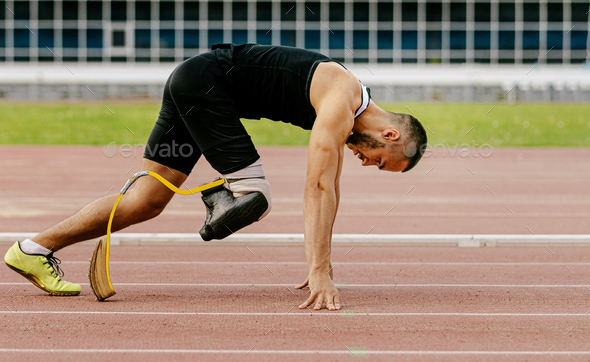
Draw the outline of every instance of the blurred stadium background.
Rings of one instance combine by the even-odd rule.
[[[376,101],[517,102],[590,102],[589,7],[588,1],[396,1],[113,1],[0,1],[0,98],[9,100],[133,98],[159,98],[166,78],[178,62],[209,49],[212,44],[223,42],[269,44],[295,46],[322,52],[343,63],[371,88]]]

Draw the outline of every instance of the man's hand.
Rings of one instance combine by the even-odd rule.
[[[305,282],[294,288],[299,289],[309,286],[311,294],[309,298],[298,308],[302,309],[314,305],[314,310],[320,310],[325,305],[327,309],[332,311],[340,309],[339,293],[331,278],[331,269],[329,273],[324,273],[322,272],[310,274]]]

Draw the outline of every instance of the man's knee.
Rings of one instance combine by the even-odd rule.
[[[204,241],[208,241],[214,239],[222,239],[239,230],[263,218],[270,208],[270,204],[265,195],[259,191],[253,191],[236,197],[234,193],[222,185],[208,190],[202,191],[202,199],[207,209],[207,217],[203,226],[199,232]]]
[[[130,190],[128,193],[128,204],[131,217],[135,223],[145,221],[156,217],[163,211],[169,202],[170,198],[162,196],[148,194],[144,192],[139,192],[136,190]]]
[[[208,209],[206,221],[200,231],[201,238],[206,241],[213,239],[223,239],[232,233],[261,219],[269,213],[272,206],[270,186],[264,175],[262,168],[262,163],[260,159],[253,164],[239,171],[224,176],[228,183],[228,189],[223,186],[202,192],[202,199]]]
[[[224,175],[224,177],[227,181],[229,190],[232,191],[234,197],[238,197],[243,196],[251,192],[259,192],[263,195],[267,202],[267,207],[258,220],[260,220],[266,216],[271,211],[272,205],[271,191],[269,182],[266,179],[262,166],[262,162],[260,158],[254,163],[239,171],[229,174]]]

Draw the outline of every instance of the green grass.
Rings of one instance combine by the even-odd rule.
[[[398,112],[412,113],[429,128],[429,144],[479,144],[488,143],[495,147],[522,146],[527,147],[566,146],[571,147],[590,146],[590,104],[465,104],[402,103],[396,104],[380,104],[385,109]],[[135,144],[144,144],[158,115],[159,103],[115,103],[108,106],[113,113],[104,104],[96,103],[60,103],[56,104],[16,103],[0,103],[0,144],[72,144],[105,145],[111,142]],[[244,120],[244,124],[257,145],[307,145],[309,132],[281,122]]]
[[[423,103],[411,105],[383,105],[386,110],[409,113],[407,106],[419,120],[432,131],[427,131],[430,144],[459,144],[463,143],[474,144],[482,144],[487,143],[495,147],[546,147],[550,146],[571,147],[590,146],[590,104],[519,104],[515,105],[499,104],[427,104]]]

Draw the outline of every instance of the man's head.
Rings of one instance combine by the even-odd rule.
[[[423,145],[427,143],[427,135],[421,123],[414,117],[407,114],[384,111],[382,114],[383,120],[379,124],[386,125],[378,130],[368,130],[354,133],[349,136],[346,142],[347,146],[362,160],[362,166],[377,165],[379,169],[396,172],[400,171],[404,172],[408,171],[414,167],[422,157],[420,150]]]

